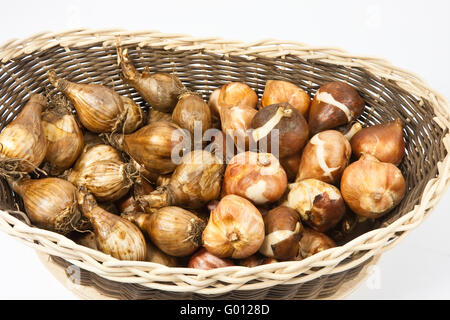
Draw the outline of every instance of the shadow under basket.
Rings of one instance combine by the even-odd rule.
[[[351,55],[342,50],[313,48],[297,43],[268,40],[250,44],[211,38],[197,39],[182,35],[169,35],[156,32],[130,32],[119,30],[76,30],[58,34],[44,33],[22,40],[12,40],[0,47],[0,131],[20,112],[31,94],[54,90],[47,78],[47,70],[54,69],[58,75],[74,82],[103,84],[112,87],[120,94],[131,98],[145,109],[149,108],[136,91],[122,82],[117,62],[116,43],[129,50],[129,55],[139,70],[149,67],[151,72],[173,73],[191,90],[199,92],[206,101],[213,90],[230,81],[242,81],[251,86],[261,98],[267,80],[287,80],[299,86],[313,96],[320,86],[331,81],[345,81],[357,90],[366,103],[364,113],[358,119],[364,126],[387,122],[399,118],[403,121],[406,153],[400,167],[407,184],[407,195],[394,210],[376,221],[369,230],[363,230],[338,247],[324,251],[301,261],[282,262],[250,268],[236,266],[205,271],[186,268],[171,268],[150,262],[120,261],[102,253],[79,245],[62,235],[37,228],[24,222],[19,211],[24,211],[21,200],[10,189],[5,180],[0,180],[1,203],[0,212],[0,229],[38,250],[67,272],[69,279],[71,266],[79,269],[77,280],[81,285],[95,288],[100,295],[122,299],[312,299],[337,297],[344,287],[348,293],[350,283],[356,287],[368,265],[375,263],[383,252],[392,247],[412,229],[418,226],[436,205],[449,186],[449,104],[445,98],[433,90],[418,76],[393,66],[383,59]]]

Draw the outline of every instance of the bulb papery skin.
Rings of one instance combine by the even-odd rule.
[[[338,184],[344,170],[350,161],[351,153],[351,147],[349,141],[345,138],[343,134],[335,130],[327,130],[317,134],[312,137],[303,150],[296,181],[312,178],[317,179],[332,184]]]
[[[234,266],[233,260],[220,258],[208,252],[205,248],[202,248],[194,254],[190,259],[188,265],[189,268],[193,268],[205,270],[209,270],[217,268],[225,267],[230,266]]]
[[[84,144],[83,134],[75,119],[74,115],[70,113],[65,114],[61,114],[56,111],[51,113],[51,111],[42,115],[42,122],[46,138],[48,142],[48,146],[45,159],[52,167],[51,171],[55,174],[61,173],[65,170],[71,167],[78,158],[83,150]]]
[[[359,215],[370,218],[377,218],[382,216],[397,206],[403,198],[406,192],[406,183],[401,171],[394,165],[390,163],[381,162],[373,156],[364,153],[359,160],[354,162],[345,169],[341,182],[341,190],[344,200],[351,210]]]
[[[139,228],[129,221],[107,211],[99,207],[94,197],[82,186],[77,193],[78,204],[83,213],[91,222],[95,236],[98,249],[104,253],[121,260],[145,261],[147,253],[147,246],[143,235]]]
[[[328,184],[316,179],[306,179],[289,185],[290,190],[288,194],[286,206],[295,209],[300,215],[302,221],[314,229],[320,232],[325,232],[334,227],[342,218],[346,211],[344,200],[338,188],[330,184]]]
[[[344,82],[336,81],[325,84],[319,88],[315,95],[310,107],[308,121],[310,129],[310,135],[314,135],[319,132],[330,129],[349,123],[354,120],[362,114],[365,105],[364,101],[353,87]]]
[[[195,252],[201,244],[201,238],[205,225],[204,221],[188,210],[173,206],[169,206],[160,209],[151,214],[139,214],[126,217],[139,226],[139,228],[148,234],[153,244],[165,253],[171,256],[180,257],[188,256]]]
[[[28,173],[36,169],[41,164],[45,157],[48,146],[41,120],[41,114],[43,110],[47,105],[47,100],[42,94],[33,94],[15,119],[10,122],[0,133],[0,162],[4,159],[11,159],[18,160],[19,164],[14,170]]]
[[[158,188],[158,189],[148,195],[140,196],[140,201],[146,206],[157,208],[174,205],[194,209],[204,206],[206,203],[219,197],[221,188],[222,176],[225,169],[221,159],[207,151],[201,150],[195,150],[188,153],[182,158],[181,163],[175,170],[167,184]]]
[[[248,151],[249,152],[240,153],[231,159],[226,168],[222,189],[222,195],[235,194],[248,199],[258,205],[274,202],[282,196],[287,187],[287,176],[276,157],[269,153],[259,153]]]
[[[43,178],[41,179],[25,179],[17,181],[10,181],[11,188],[22,197],[27,215],[30,219],[32,223],[39,227],[63,234],[67,234],[80,226],[81,213],[78,209],[75,186],[65,180],[57,178]]]
[[[402,123],[400,119],[395,119],[397,120],[388,123],[376,125],[361,129],[359,132],[354,135],[350,141],[353,153],[357,158],[362,154],[369,154],[375,157],[382,162],[388,162],[398,166],[401,162],[405,153],[405,145],[402,128]]]
[[[221,258],[225,258],[242,259],[250,256],[258,251],[264,240],[264,224],[262,216],[256,207],[249,201],[241,197],[234,195],[227,195],[221,199],[215,210],[211,211],[210,218],[202,236],[203,246],[211,253]]]
[[[266,83],[264,92],[261,99],[261,107],[264,108],[268,106],[273,104],[284,103],[288,103],[296,109],[305,117],[307,118],[311,99],[308,94],[302,89],[294,84],[287,81],[275,80],[268,80]]]
[[[150,74],[146,69],[144,72],[140,72],[135,68],[128,55],[128,49],[124,49],[118,48],[119,63],[121,68],[124,81],[136,89],[149,105],[156,110],[168,113],[172,112],[178,100],[179,95],[186,91],[186,89],[180,80],[175,75],[164,73],[156,73]]]

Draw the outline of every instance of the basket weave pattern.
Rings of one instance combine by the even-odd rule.
[[[449,103],[445,98],[430,88],[419,76],[393,66],[383,59],[365,56],[355,56],[335,48],[311,47],[296,42],[265,40],[249,44],[213,38],[197,38],[176,34],[164,34],[152,31],[130,32],[119,30],[83,30],[60,33],[41,33],[23,40],[12,40],[0,47],[0,130],[16,116],[32,92],[40,92],[45,88],[52,90],[45,73],[52,68],[61,76],[75,82],[100,83],[114,88],[119,94],[129,96],[142,106],[147,107],[141,97],[131,88],[121,82],[115,47],[118,41],[122,47],[128,47],[130,56],[139,70],[148,66],[152,72],[167,72],[176,74],[188,88],[200,92],[206,100],[214,89],[229,81],[242,81],[247,83],[261,96],[266,81],[270,79],[287,80],[299,85],[312,96],[321,85],[329,81],[342,80],[354,86],[366,102],[366,108],[359,121],[367,125],[385,122],[399,117],[403,120],[406,143],[406,157],[400,166],[407,183],[407,195],[397,208],[377,222],[377,228],[361,235],[341,246],[322,252],[302,261],[277,263],[250,268],[236,266],[206,271],[186,268],[171,268],[150,262],[120,261],[100,252],[78,245],[64,236],[30,226],[11,211],[21,209],[21,201],[11,191],[5,181],[0,181],[1,194],[0,229],[40,251],[55,257],[62,264],[73,264],[86,271],[97,283],[105,281],[104,292],[124,298],[280,298],[313,298],[330,296],[345,282],[357,275],[365,264],[396,244],[412,229],[417,227],[438,202],[450,183],[450,170]],[[107,285],[115,287],[108,292]]]

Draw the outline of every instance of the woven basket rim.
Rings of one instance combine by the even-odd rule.
[[[435,114],[434,121],[444,130],[448,130],[442,140],[447,152],[444,160],[438,163],[438,175],[427,183],[418,205],[412,210],[385,227],[372,230],[341,246],[323,251],[304,260],[282,262],[250,268],[239,266],[205,270],[166,266],[150,262],[122,261],[98,251],[79,245],[62,235],[27,225],[7,212],[0,210],[0,229],[42,252],[60,257],[75,265],[111,280],[130,283],[138,283],[153,289],[184,292],[189,291],[208,294],[224,293],[233,290],[248,290],[265,288],[278,284],[294,284],[309,281],[326,274],[338,273],[352,268],[371,258],[391,248],[407,235],[410,230],[418,226],[435,206],[450,185],[450,105],[445,97],[429,87],[427,83],[418,75],[394,66],[384,59],[370,56],[352,55],[341,49],[326,47],[312,47],[298,42],[267,39],[249,43],[210,37],[206,38],[196,38],[182,34],[166,34],[155,31],[138,31],[132,32],[120,29],[97,30],[85,29],[76,29],[58,33],[42,32],[21,40],[12,39],[0,46],[0,63],[5,63],[11,59],[56,46],[60,46],[67,49],[90,45],[115,46],[118,41],[122,45],[136,45],[140,47],[161,47],[167,50],[199,50],[228,56],[237,55],[251,60],[261,56],[274,59],[293,55],[306,60],[316,60],[339,65],[362,68],[375,76],[393,81],[400,87],[419,98],[427,100],[431,105]],[[365,253],[349,263],[340,263],[352,254],[359,251]]]

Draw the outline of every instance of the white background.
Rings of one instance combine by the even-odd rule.
[[[22,38],[41,31],[61,31],[71,28],[85,27],[96,28],[122,28],[130,30],[157,30],[167,33],[183,33],[198,37],[209,36],[251,42],[265,38],[296,41],[318,46],[340,47],[352,53],[383,57],[400,67],[413,71],[423,77],[432,87],[450,98],[449,78],[450,66],[450,1],[444,0],[410,1],[315,1],[311,0],[283,1],[232,1],[130,1],[8,1],[3,4],[0,33],[0,43],[13,38]],[[450,199],[448,190],[433,213],[401,243],[384,255],[367,281],[347,298],[351,299],[450,299]],[[39,261],[34,251],[4,233],[0,233],[0,246],[2,253],[0,268],[0,299],[78,299],[55,280]]]

